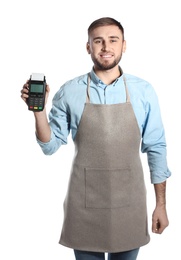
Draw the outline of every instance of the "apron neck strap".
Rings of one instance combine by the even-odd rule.
[[[86,103],[90,103],[90,82],[91,80],[90,73],[88,73],[87,82],[87,92]],[[126,80],[125,76],[123,74],[123,79],[125,87],[126,95],[126,102],[130,102],[130,97],[128,91]]]
[[[88,73],[87,82],[87,92],[86,103],[90,103],[90,79],[91,81],[90,73]]]
[[[125,75],[123,75],[123,79],[125,87],[126,95],[126,102],[130,102],[130,97],[128,91],[126,79]]]

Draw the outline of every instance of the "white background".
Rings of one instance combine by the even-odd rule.
[[[87,29],[92,21],[103,16],[110,16],[120,21],[125,29],[125,37],[127,41],[127,49],[120,64],[125,72],[144,78],[153,85],[159,97],[163,120],[165,127],[168,150],[168,164],[172,174],[167,183],[167,206],[170,225],[162,235],[151,234],[151,216],[155,203],[153,187],[150,183],[148,167],[146,161],[146,154],[142,157],[145,171],[145,180],[147,188],[149,223],[151,242],[141,249],[138,260],[166,260],[173,259],[173,253],[178,260],[180,256],[180,243],[177,238],[180,234],[180,199],[181,195],[180,182],[180,124],[180,73],[181,47],[180,27],[181,21],[179,0],[135,0],[89,1],[71,0],[67,1],[49,0],[2,0],[0,4],[0,64],[1,90],[0,94],[1,124],[0,200],[0,259],[5,260],[17,259],[22,260],[47,260],[74,259],[72,250],[58,244],[63,218],[63,203],[66,191],[74,148],[70,137],[68,145],[63,147],[55,154],[51,156],[45,156],[36,142],[34,132],[34,120],[32,112],[28,111],[26,106],[20,97],[20,90],[32,72],[44,73],[51,88],[48,110],[51,106],[51,99],[60,86],[66,81],[76,76],[89,72],[92,67],[92,61],[86,51]]]

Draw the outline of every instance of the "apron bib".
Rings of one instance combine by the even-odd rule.
[[[147,226],[146,192],[142,167],[139,153],[141,136],[135,115],[132,106],[130,102],[125,80],[126,99],[125,103],[107,105],[103,104],[94,104],[90,103],[89,92],[90,78],[88,76],[87,99],[77,133],[74,140],[75,148],[75,156],[73,162],[67,194],[64,203],[64,220],[60,239],[59,243],[65,246],[80,250],[99,252],[118,252],[130,250],[144,245],[148,243],[150,239]]]

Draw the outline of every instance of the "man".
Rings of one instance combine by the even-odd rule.
[[[168,225],[168,221],[166,209],[166,180],[171,174],[167,166],[166,153],[166,144],[163,126],[157,97],[153,88],[148,82],[137,77],[124,73],[119,65],[122,55],[126,49],[126,42],[124,38],[124,30],[121,24],[113,18],[103,17],[93,22],[88,29],[87,51],[90,55],[94,64],[90,73],[78,77],[65,83],[54,96],[52,108],[47,119],[46,108],[41,112],[34,112],[36,127],[37,141],[45,154],[50,155],[56,152],[60,146],[67,143],[67,137],[71,131],[72,137],[75,144],[75,155],[72,167],[67,195],[64,204],[64,221],[60,240],[60,244],[74,249],[76,260],[98,260],[105,259],[105,252],[108,252],[108,260],[136,260],[140,247],[146,245],[150,240],[147,224],[147,218],[146,199],[144,179],[139,152],[141,141],[141,152],[147,153],[151,179],[155,189],[156,205],[152,218],[152,231],[160,235]],[[28,97],[28,81],[21,91],[24,102]],[[47,86],[47,99],[49,91],[49,86]]]

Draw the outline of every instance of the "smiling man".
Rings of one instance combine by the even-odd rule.
[[[124,73],[119,64],[122,56],[126,49],[126,43],[124,37],[124,30],[121,24],[113,18],[103,17],[93,22],[88,29],[87,51],[91,56],[93,63],[93,68],[89,73],[77,77],[67,82],[58,90],[53,99],[53,104],[49,114],[49,121],[46,112],[46,108],[40,112],[34,112],[36,127],[37,141],[45,154],[50,155],[56,152],[62,145],[67,144],[67,138],[70,132],[75,145],[75,154],[69,181],[67,193],[64,204],[64,220],[60,240],[60,244],[74,249],[74,253],[77,260],[103,260],[107,251],[109,260],[136,260],[140,248],[150,242],[150,238],[147,223],[147,214],[146,195],[143,171],[140,158],[139,152],[147,153],[150,172],[151,182],[154,186],[156,202],[152,217],[152,231],[160,235],[168,225],[166,206],[166,180],[171,174],[167,166],[165,135],[157,96],[152,86],[146,81],[135,76]],[[21,91],[21,96],[24,101],[28,99],[29,85],[28,81]],[[47,84],[47,101],[50,88]]]
[[[95,28],[89,28],[89,37],[87,45],[87,49],[89,54],[91,54],[92,62],[93,60],[95,70],[98,71],[107,71],[116,67],[119,63],[121,59],[123,51],[124,53],[126,49],[126,43],[124,39],[124,36],[121,30],[118,30],[118,27],[114,25],[110,25],[105,27],[106,26]]]

